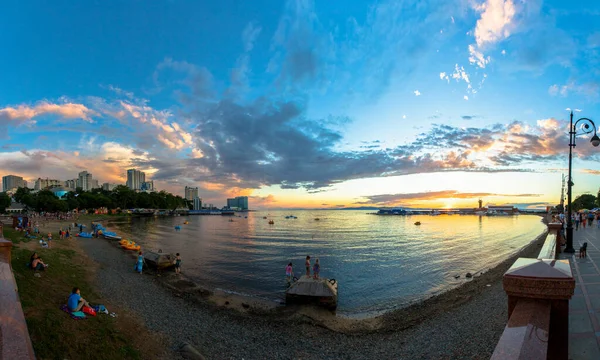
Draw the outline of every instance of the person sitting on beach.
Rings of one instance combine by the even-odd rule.
[[[310,256],[307,256],[306,259],[305,263],[306,271],[306,276],[309,277],[310,277]]]
[[[288,282],[291,282],[293,279],[293,267],[291,261],[286,267],[285,272],[286,270],[286,278]]]
[[[137,263],[136,261],[135,271],[140,272],[138,273],[142,274],[143,264],[144,259],[143,257],[143,253],[140,251],[138,254]]]
[[[42,271],[46,269],[48,265],[44,263],[37,253],[38,252],[35,252],[31,255],[30,260],[30,267],[34,270],[38,271]]]
[[[181,260],[180,253],[176,253],[175,268],[176,273],[178,276],[181,272]]]
[[[313,278],[315,279],[319,279],[320,268],[319,259],[317,258],[313,267]]]
[[[80,311],[84,306],[90,306],[88,302],[84,299],[82,298],[80,294],[80,290],[78,287],[74,287],[68,299],[67,304],[69,311],[74,312]]]

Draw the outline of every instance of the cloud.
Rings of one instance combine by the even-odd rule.
[[[581,171],[581,172],[594,175],[600,175],[600,170],[588,169],[583,169],[579,171]]]
[[[392,205],[408,201],[422,200],[432,200],[452,198],[455,199],[465,199],[485,197],[536,197],[543,196],[540,194],[504,194],[484,192],[472,193],[465,193],[454,190],[443,190],[441,191],[424,192],[410,193],[386,194],[363,196],[366,200],[354,203],[357,204]]]
[[[420,96],[421,94],[419,90],[415,90],[414,92],[415,96]]]
[[[5,124],[8,122],[25,123],[33,120],[34,118],[46,115],[56,115],[64,119],[81,119],[87,122],[93,122],[92,116],[96,116],[99,114],[92,110],[91,110],[84,105],[70,102],[60,103],[53,103],[46,101],[40,101],[35,106],[23,105],[19,105],[15,107],[10,107],[0,108],[0,123]]]
[[[248,52],[252,50],[254,46],[254,43],[260,34],[262,30],[261,26],[257,26],[253,23],[248,23],[244,30],[242,34],[242,39],[244,47],[244,52]]]
[[[450,79],[449,81],[449,76],[444,72],[440,72],[440,74],[439,75],[441,80],[445,80],[449,83]]]
[[[516,13],[516,9],[512,0],[488,0],[482,4],[476,6],[476,10],[482,15],[477,21],[474,33],[477,47],[481,48],[489,44],[496,43],[510,36],[512,29],[515,25],[513,21]]]
[[[600,82],[596,81],[592,81],[585,83],[577,84],[574,80],[570,80],[567,84],[562,85],[554,84],[549,87],[548,92],[550,95],[555,96],[560,95],[564,97],[568,96],[569,94],[582,95],[592,99],[597,98],[600,93]]]
[[[464,120],[470,120],[480,117],[476,115],[464,115],[460,117]]]
[[[467,95],[465,95],[463,96],[464,100],[467,100],[468,102],[469,99]]]

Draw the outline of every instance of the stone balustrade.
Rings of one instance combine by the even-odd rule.
[[[11,252],[12,242],[3,238],[2,225],[0,223],[0,360],[18,360],[35,359],[35,356],[20,301],[19,299],[17,286],[11,268]]]
[[[549,223],[549,233],[537,259],[519,258],[503,276],[503,286],[508,298],[508,323],[492,356],[493,360],[532,359],[568,359],[568,337],[569,299],[574,295],[575,283],[568,260],[557,260],[562,238],[562,224]]]

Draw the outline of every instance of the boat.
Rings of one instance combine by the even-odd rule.
[[[475,215],[480,216],[484,216],[486,215],[486,211],[477,211],[476,210]]]
[[[121,245],[124,245],[128,243],[136,244],[135,243],[135,242],[125,239],[123,239],[119,241],[120,246]]]
[[[234,210],[230,210],[224,209],[226,210],[221,210],[221,215],[226,215],[228,216],[235,215],[235,211]]]
[[[320,221],[320,218],[316,218],[313,220],[317,221]]]
[[[337,308],[338,296],[338,285],[335,279],[315,279],[309,276],[303,275],[296,281],[292,283],[286,291],[286,304],[290,304],[299,303],[304,304],[308,303],[317,304],[325,307],[331,310],[335,310]]]
[[[436,210],[434,210],[429,214],[432,216],[436,216],[441,215],[441,212]]]
[[[157,251],[149,251],[144,254],[144,259],[147,265],[158,270],[162,270],[174,267],[174,263],[176,259],[175,255],[171,253],[163,253],[161,249]]]
[[[414,223],[414,225],[418,225],[417,226],[422,224],[420,223],[422,222],[418,221]]]
[[[189,224],[189,221],[184,221],[183,225],[184,224],[186,225]]]
[[[271,225],[275,224],[274,223],[273,219],[272,221],[271,219],[268,223]]]
[[[122,244],[121,247],[126,250],[133,250],[137,251],[141,249],[141,246],[136,244],[135,243],[130,241],[125,244]]]
[[[265,217],[264,215],[263,219],[267,219],[266,215]]]
[[[374,214],[378,215],[406,215],[408,214],[407,210],[406,210],[402,208],[393,208],[389,209],[379,209],[377,213]]]
[[[105,231],[101,234],[105,236],[105,237],[108,236],[116,236],[118,235],[114,232],[109,231]]]
[[[123,237],[119,236],[114,235],[116,236],[108,235],[104,234],[104,238],[110,240],[122,240],[122,238]]]
[[[92,238],[94,234],[90,233],[81,232],[76,235],[77,237],[88,238]]]

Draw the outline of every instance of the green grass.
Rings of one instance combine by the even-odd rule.
[[[36,250],[45,263],[49,264],[48,270],[40,272],[41,277],[35,277],[33,271],[25,266],[33,252],[14,245],[12,253],[12,265],[29,331],[37,358],[44,359],[141,359],[141,353],[132,346],[128,339],[129,331],[118,330],[118,318],[112,318],[104,314],[99,314],[95,317],[89,317],[85,320],[74,320],[59,308],[65,303],[74,286],[80,287],[82,296],[92,304],[102,303],[102,298],[95,292],[91,283],[87,281],[85,264],[86,260],[81,258],[74,250],[57,248]],[[18,244],[20,233],[5,230],[5,237]]]

